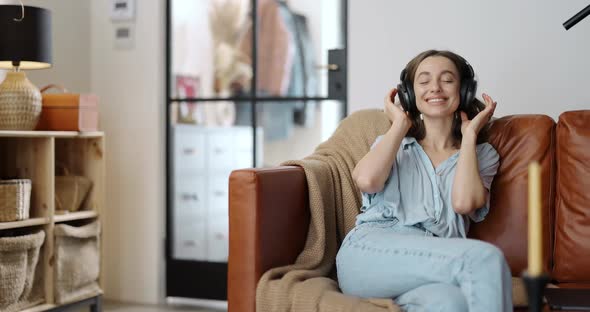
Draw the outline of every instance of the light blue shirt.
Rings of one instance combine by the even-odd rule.
[[[373,194],[363,193],[361,212],[357,217],[356,225],[368,222],[398,219],[398,224],[409,226],[418,226],[440,237],[466,237],[469,227],[470,219],[476,222],[483,221],[489,210],[489,194],[484,206],[478,209],[468,217],[456,213],[452,207],[451,194],[459,151],[434,168],[426,153],[414,137],[406,137],[402,140],[394,165],[382,191]],[[499,165],[499,156],[495,149],[487,142],[476,146],[477,155],[480,174],[484,187],[489,190]],[[372,148],[379,142],[382,136],[378,136]]]

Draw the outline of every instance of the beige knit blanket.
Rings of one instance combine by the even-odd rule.
[[[369,150],[376,137],[386,132],[391,124],[381,110],[364,110],[352,114],[343,121],[330,139],[318,146],[313,154],[302,160],[284,162],[282,165],[297,165],[304,169],[308,185],[311,216],[309,231],[304,249],[293,265],[271,269],[264,274],[258,284],[256,303],[257,311],[401,311],[390,299],[364,299],[342,295],[336,281],[329,277],[334,267],[336,254],[343,238],[353,228],[361,203],[361,195],[354,184],[351,174],[356,164]]]

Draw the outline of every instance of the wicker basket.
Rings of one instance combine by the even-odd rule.
[[[31,180],[27,179],[15,179],[13,180],[0,180],[0,222],[8,222],[22,220],[29,218],[31,188]]]
[[[57,166],[62,168],[64,175],[55,177],[55,206],[57,211],[65,211],[74,212],[79,210],[82,204],[92,188],[92,182],[90,179],[83,176],[71,175],[67,167]]]
[[[100,224],[98,220],[93,222],[79,227],[66,224],[59,224],[55,226],[55,301],[59,304],[77,299],[92,294],[97,294],[102,292],[98,284],[100,268]]]
[[[35,299],[37,291],[42,283],[35,285],[35,281],[40,281],[35,275],[37,272],[40,250],[45,238],[45,232],[41,231],[32,234],[10,237],[0,237],[0,278],[0,311],[16,311],[21,309],[30,304]]]

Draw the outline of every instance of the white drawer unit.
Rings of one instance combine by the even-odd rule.
[[[207,244],[205,236],[207,232],[207,207],[205,203],[206,195],[206,181],[204,175],[190,175],[186,174],[176,178],[173,185],[174,193],[173,228],[174,232],[174,241],[172,253],[175,258],[184,260],[197,259],[202,259],[207,256],[206,251]]]
[[[174,198],[172,212],[173,228],[172,256],[177,259],[216,262],[227,262],[229,239],[228,234],[229,223],[228,214],[228,187],[230,174],[232,170],[252,167],[254,156],[252,128],[247,126],[225,127],[207,127],[191,125],[178,125],[173,128],[174,173],[172,182]],[[262,157],[263,129],[257,129],[258,145],[257,163],[262,165]]]
[[[179,125],[173,128],[173,133],[174,167],[174,172],[199,171],[206,169],[206,156],[205,133],[197,127],[186,125]]]
[[[197,218],[201,219],[206,217],[207,213],[206,198],[207,200],[207,183],[206,176],[201,174],[185,174],[176,177],[173,185],[174,193],[175,216],[181,218]]]
[[[175,224],[173,231],[175,238],[173,244],[173,257],[180,260],[204,260],[208,258],[207,246],[208,242],[207,235],[207,223],[203,221],[192,222],[188,218],[179,223]]]
[[[236,168],[248,168],[252,167],[254,155],[252,145],[253,147],[252,128],[240,128],[233,132],[233,140],[235,148],[235,151],[233,155],[233,162]],[[257,139],[258,147],[256,152],[257,157],[257,161],[256,166],[261,167],[263,162],[262,143],[264,139],[263,134],[263,129],[258,127],[257,132]]]
[[[207,138],[207,150],[208,160],[207,164],[210,171],[215,170],[222,170],[232,168],[234,167],[233,159],[234,149],[234,143],[232,134],[229,130],[233,130],[233,128],[221,128],[214,131],[209,131]]]
[[[219,176],[212,177],[209,181],[208,186],[208,213],[211,218],[221,218],[228,219],[228,182],[230,173],[226,174],[219,174]]]
[[[207,240],[208,244],[208,248],[207,250],[208,254],[207,259],[212,262],[227,262],[228,258],[229,242],[229,225],[227,220],[221,219],[211,219],[208,224]]]

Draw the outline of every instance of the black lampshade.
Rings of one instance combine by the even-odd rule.
[[[23,69],[39,69],[51,67],[52,58],[51,35],[51,14],[49,10],[37,7],[24,6],[24,18],[20,21],[16,21],[22,18],[23,6],[17,5],[0,5],[0,68],[10,69],[17,65]]]

